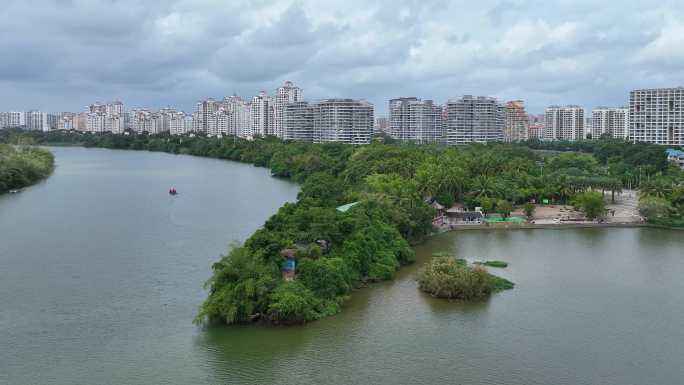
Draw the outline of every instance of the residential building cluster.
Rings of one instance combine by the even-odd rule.
[[[336,98],[305,102],[302,89],[288,81],[271,94],[263,90],[247,101],[235,95],[219,99],[207,98],[198,102],[194,111],[187,113],[168,107],[155,111],[137,108],[126,111],[121,101],[91,104],[84,112],[66,112],[55,114],[37,111],[17,112],[0,112],[0,127],[19,127],[29,130],[76,130],[85,132],[140,133],[167,133],[178,135],[195,132],[213,136],[230,135],[248,139],[261,136],[274,136],[284,139],[317,143],[340,142],[355,144],[369,143],[374,133],[381,132],[399,140],[423,144],[459,145],[468,143],[497,141],[514,142],[531,139],[572,141],[605,137],[675,146],[684,146],[684,87],[634,90],[629,94],[629,105],[624,107],[596,107],[586,116],[584,108],[577,105],[550,106],[540,115],[528,114],[523,100],[501,101],[491,97],[467,95],[449,100],[444,104],[412,97],[401,97],[389,100],[388,116],[375,117],[373,105],[362,100]]]

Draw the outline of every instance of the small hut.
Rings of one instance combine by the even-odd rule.
[[[285,257],[285,262],[282,271],[282,276],[284,280],[289,281],[294,280],[296,275],[296,254],[297,250],[293,248],[288,248],[290,249],[285,249],[281,251],[281,256]]]
[[[453,207],[448,209],[446,213],[450,224],[479,224],[483,222],[484,217],[481,211],[479,210],[472,211],[466,210],[462,207]]]

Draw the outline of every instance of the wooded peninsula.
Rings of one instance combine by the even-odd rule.
[[[210,138],[199,136],[85,134],[76,132],[27,132],[3,129],[0,133],[0,142],[73,145],[119,149],[159,151],[232,160],[269,168],[274,176],[288,178],[302,186],[296,203],[287,203],[243,244],[235,246],[213,266],[213,274],[207,283],[209,293],[196,318],[197,322],[234,324],[261,321],[276,323],[306,322],[337,313],[353,289],[368,282],[391,279],[400,266],[415,261],[412,246],[434,232],[435,202],[444,207],[460,204],[469,209],[479,207],[485,212],[509,213],[515,206],[533,210],[531,203],[545,201],[573,204],[589,216],[604,216],[603,192],[620,193],[625,187],[641,191],[640,213],[651,223],[673,227],[684,227],[684,171],[668,164],[664,148],[656,145],[634,144],[611,140],[579,142],[532,142],[513,144],[496,143],[449,147],[396,143],[388,138],[363,146],[285,142],[272,138],[261,138],[249,141],[232,137]]]

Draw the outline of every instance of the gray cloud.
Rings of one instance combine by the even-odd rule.
[[[375,103],[377,111],[384,112],[388,98],[412,95],[441,102],[463,94],[491,95],[504,99],[526,99],[531,112],[540,112],[548,104],[624,105],[630,88],[684,85],[684,11],[678,1],[664,1],[653,4],[635,0],[596,2],[592,0],[501,0],[462,1],[390,0],[370,2],[363,0],[202,1],[72,0],[34,1],[4,0],[0,16],[0,110],[39,108],[47,111],[78,110],[92,101],[122,98],[128,106],[174,106],[189,110],[199,98],[237,93],[247,99],[260,90],[272,90],[287,78],[297,82],[311,99],[336,96],[364,97]]]

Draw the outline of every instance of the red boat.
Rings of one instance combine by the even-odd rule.
[[[169,194],[172,195],[176,195],[177,193],[176,189],[175,188],[171,188],[169,191]]]

